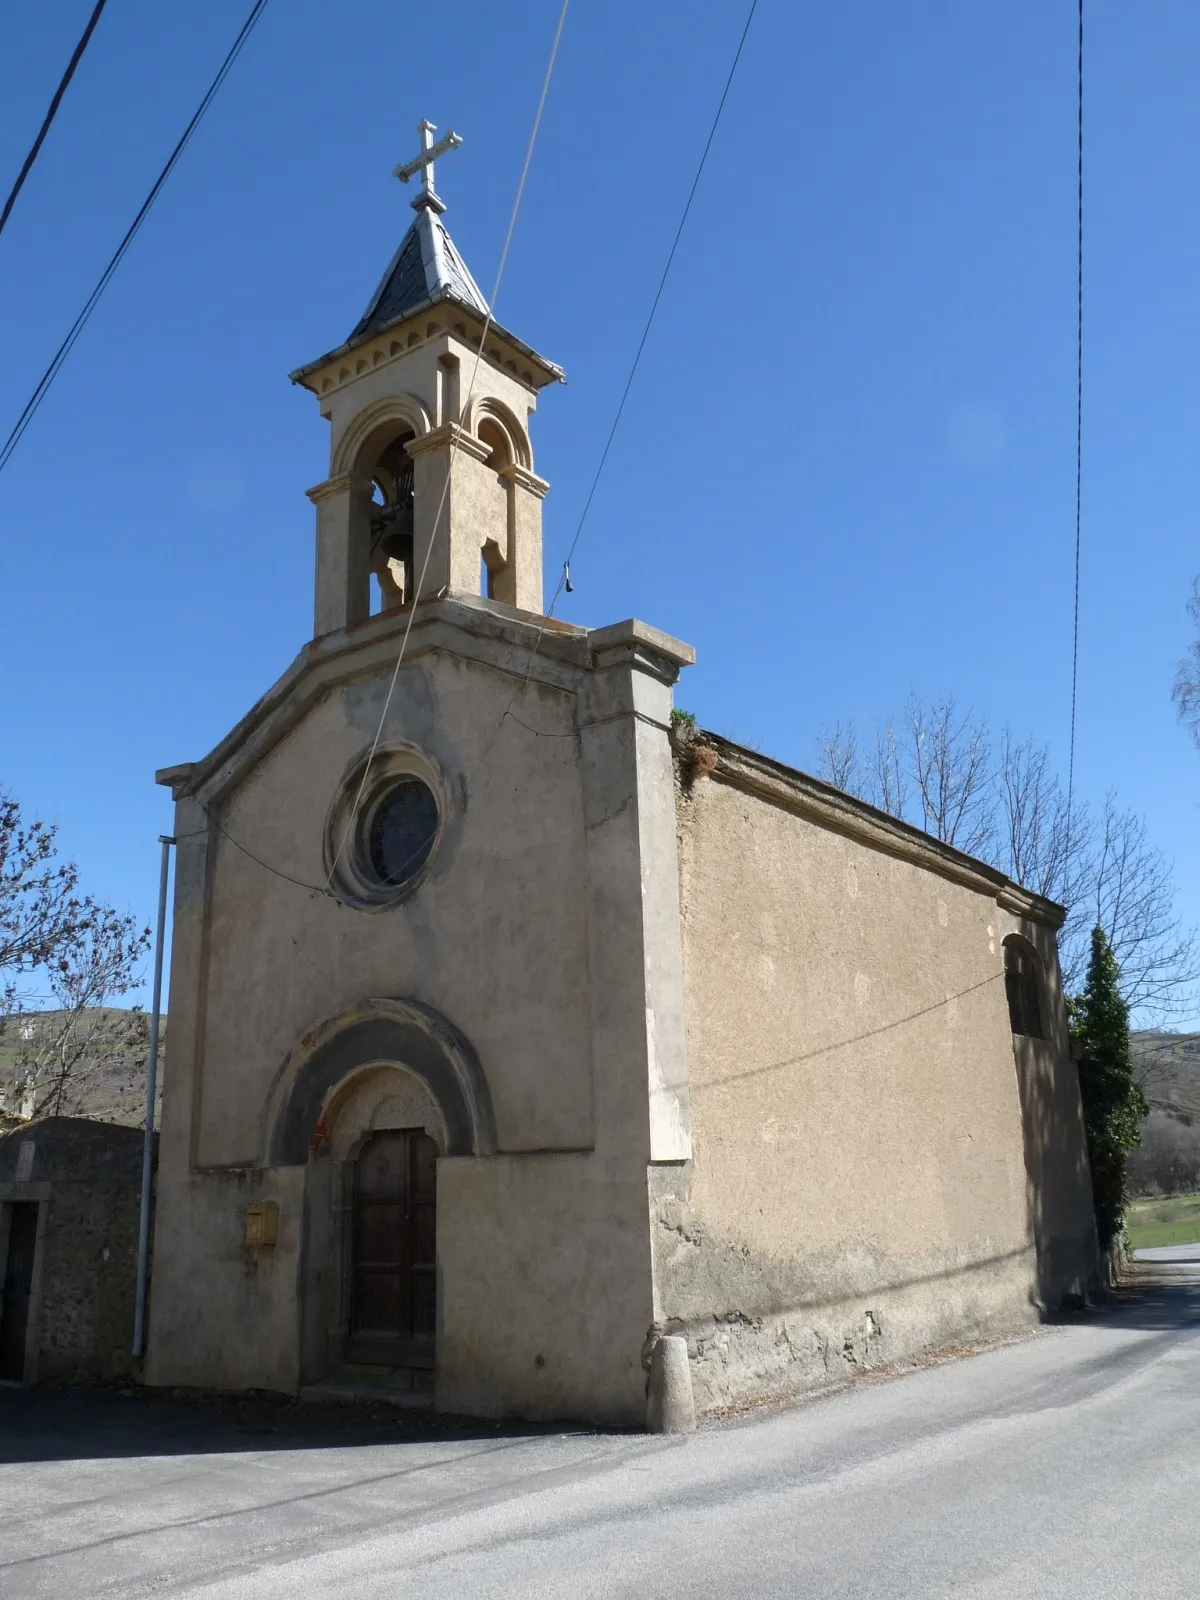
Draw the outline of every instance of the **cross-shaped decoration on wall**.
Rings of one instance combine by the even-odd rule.
[[[434,185],[434,161],[462,144],[462,137],[452,130],[435,144],[431,140],[437,126],[424,119],[418,126],[422,147],[420,155],[413,160],[394,169],[394,176],[406,183],[420,171],[422,178],[421,192],[411,204],[417,210],[428,208],[438,213],[445,211],[444,204],[437,195]]]

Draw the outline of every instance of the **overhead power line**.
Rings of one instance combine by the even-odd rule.
[[[0,214],[0,233],[4,229],[20,192],[36,160],[68,87],[81,60],[108,0],[98,0],[96,4],[51,101],[35,140],[26,157]]]
[[[267,0],[255,0],[253,7],[209,87],[101,276],[59,347],[0,450],[0,472],[6,466],[14,451],[142,225],[155,201],[244,46],[267,4]]]
[[[747,16],[651,307],[571,545],[573,555],[614,438],[704,170],[757,7],[757,0],[751,0]],[[494,307],[548,91],[567,10],[567,0],[563,2],[517,190],[491,300]],[[300,888],[337,900],[331,887],[336,858],[324,885],[312,885],[276,867],[232,837],[210,813],[211,819],[229,843],[269,873]],[[390,680],[383,713],[379,719],[367,764],[375,753],[394,691],[416,607],[414,602]],[[486,760],[504,721],[510,716],[533,735],[546,736],[516,716],[513,708],[529,682],[528,672],[498,723],[479,766]],[[542,622],[531,653],[530,673],[550,616],[564,584],[560,581],[546,619]],[[441,529],[441,509],[439,505],[429,549]],[[340,857],[351,827],[345,830],[336,855]],[[361,782],[352,812],[351,824],[364,788]],[[470,382],[473,390],[478,359]]]
[[[1073,624],[1067,810],[1067,829],[1069,837],[1072,815],[1075,758],[1080,600],[1082,478],[1083,398],[1084,170],[1084,0],[1078,0],[1077,105],[1077,350],[1075,528]]]
[[[556,603],[567,580],[567,570],[576,550],[628,399],[667,280],[710,152],[756,11],[758,0],[751,0],[745,22],[671,246],[607,437],[587,496],[547,616],[553,616]]]
[[[758,0],[751,0],[745,21],[671,245],[609,430],[557,584],[535,640],[526,672],[500,719],[497,730],[510,716],[531,732],[539,732],[515,716],[514,707],[526,692],[545,631],[565,586],[569,586],[569,568],[576,551],[630,393],[719,125],[757,8]]]

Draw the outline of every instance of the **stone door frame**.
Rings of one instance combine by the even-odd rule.
[[[308,1030],[281,1067],[269,1098],[263,1129],[263,1166],[305,1166],[303,1226],[297,1280],[301,1385],[318,1381],[342,1370],[350,1307],[353,1164],[364,1141],[377,1131],[422,1128],[434,1138],[440,1156],[486,1157],[495,1153],[495,1123],[489,1089],[480,1063],[468,1040],[445,1018],[417,1001],[389,999],[367,1001]],[[435,1342],[435,1366],[441,1346],[441,1265],[437,1270],[438,1333]]]

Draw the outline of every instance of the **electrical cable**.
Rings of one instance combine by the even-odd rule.
[[[1084,0],[1078,0],[1077,115],[1077,369],[1074,590],[1069,750],[1067,798],[1067,836],[1070,841],[1074,784],[1077,702],[1080,595],[1082,483],[1083,402],[1083,370],[1084,166]]]
[[[313,884],[285,872],[264,860],[227,831],[215,814],[201,803],[201,809],[206,817],[230,845],[267,872],[295,886],[331,899],[340,906],[344,903],[333,893],[327,884],[323,885]],[[189,834],[180,836],[185,838],[195,836]]]
[[[567,580],[566,574],[578,544],[616,433],[692,206],[754,17],[758,0],[751,0],[748,13],[690,190],[687,197],[630,370],[570,547],[547,617],[553,616],[555,605]]]
[[[28,153],[0,214],[0,232],[1,234],[10,216],[18,196],[35,162],[56,115],[62,100],[86,49],[108,0],[98,0],[77,44],[52,99],[33,144]]]
[[[312,884],[280,869],[258,855],[227,831],[215,815],[204,807],[205,814],[224,838],[236,849],[268,873],[301,889],[330,898],[338,905],[345,904],[331,889],[333,877],[353,826],[370,767],[377,750],[407,644],[416,607],[415,601],[425,577],[448,492],[454,445],[452,440],[451,458],[420,575],[414,589],[414,598],[380,718],[347,825],[344,830],[324,885]],[[563,0],[531,132],[503,245],[488,312],[462,414],[470,403],[486,338],[494,316],[494,306],[503,276],[565,22],[569,0]]]
[[[539,627],[531,652],[527,672],[500,719],[501,723],[511,716],[513,706],[525,694],[548,622],[553,618],[556,606],[564,588],[569,582],[569,570],[629,396],[701,178],[703,174],[757,8],[758,0],[752,0],[681,216],[609,431],[551,602]]]
[[[496,733],[508,717],[537,737],[575,737],[576,733],[548,734],[517,718],[513,708],[527,687],[538,649],[565,583],[565,572],[578,543],[628,398],[708,158],[759,1],[752,1],[651,307],[571,545],[563,575],[555,591],[549,611],[541,621],[531,653],[529,668],[497,724]],[[299,887],[336,898],[329,887],[351,832],[392,699],[416,610],[415,598],[423,584],[434,542],[440,530],[455,446],[453,440],[447,473],[421,572],[414,587],[414,598],[363,775],[324,887],[309,884],[277,869],[236,840],[212,817],[215,826],[236,848],[267,871]],[[565,21],[569,0],[563,2],[491,297],[487,323],[478,349],[467,396],[459,415],[465,415],[473,392],[485,340],[502,278]],[[494,734],[480,763],[481,767],[495,742]]]
[[[267,4],[267,0],[256,1],[215,77],[97,283],[43,375],[0,451],[0,472],[6,466],[25,431],[86,324],[125,254],[131,245],[157,197],[248,39]]]
[[[457,446],[457,435],[452,433],[447,458],[446,474],[420,571],[415,583],[405,628],[372,743],[354,801],[327,876],[327,885],[331,882],[353,827],[392,700],[433,550],[441,527]],[[568,9],[569,0],[563,0],[501,253],[483,330],[476,353],[466,397],[460,411],[460,418],[468,414],[484,348],[494,317],[494,311],[539,130]]]

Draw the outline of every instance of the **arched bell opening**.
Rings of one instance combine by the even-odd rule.
[[[415,583],[414,552],[415,498],[414,462],[406,447],[416,436],[411,429],[396,434],[384,447],[368,473],[373,489],[370,511],[368,565],[371,589],[369,613],[374,614],[409,601],[413,597]]]
[[[501,422],[491,415],[485,415],[479,423],[477,436],[489,453],[484,464],[487,475],[487,484],[483,494],[480,547],[480,594],[513,605],[516,598],[515,575],[511,559],[513,527],[512,482],[505,469],[511,468],[516,458],[513,442]]]

